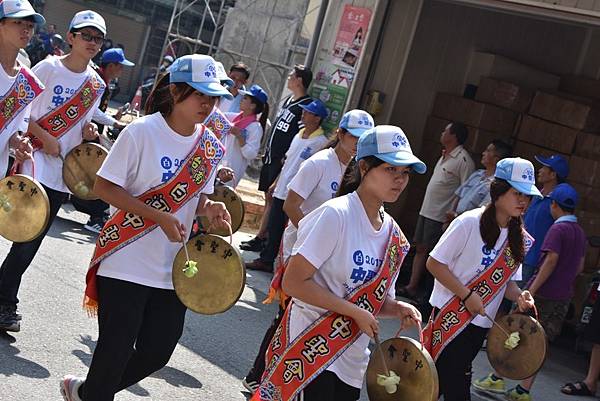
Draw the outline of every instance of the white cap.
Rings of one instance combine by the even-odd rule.
[[[501,160],[497,163],[494,177],[505,180],[514,188],[518,191],[526,195],[542,198],[543,196],[535,185],[535,171],[532,163],[528,160],[516,157],[517,158],[506,158]]]
[[[355,137],[359,137],[367,130],[374,127],[374,121],[371,115],[365,111],[357,109],[355,109],[345,113],[342,118],[339,124],[339,127],[344,129],[349,132]]]
[[[234,81],[229,77],[222,63],[218,61],[214,61],[217,69],[217,77],[220,81],[221,83],[231,87],[234,85]]]
[[[28,0],[5,0],[0,2],[0,19],[7,18],[11,18],[20,19],[29,17],[33,18],[36,24],[44,24],[45,20],[43,16],[35,11],[31,5]]]
[[[105,36],[107,32],[105,21],[103,17],[95,11],[89,10],[84,10],[76,13],[71,22],[68,30],[76,29],[80,29],[86,27],[92,27],[100,30]]]
[[[209,96],[222,96],[232,100],[232,95],[220,82],[217,76],[217,68],[212,57],[205,55],[194,54],[192,55],[186,55],[176,59],[173,64],[169,67],[170,79],[170,83],[175,83],[179,82],[186,83],[198,91]]]

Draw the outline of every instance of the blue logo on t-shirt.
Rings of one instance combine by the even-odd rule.
[[[301,158],[305,160],[311,157],[312,153],[312,148],[308,146],[301,152],[300,157]]]
[[[337,182],[333,181],[332,183],[331,181],[331,188],[333,191],[337,191],[339,187],[339,184]]]
[[[482,252],[483,256],[482,255],[481,265],[487,268],[488,267],[493,263],[496,258],[498,251],[494,249],[489,249],[485,244],[482,248]]]
[[[364,261],[364,257],[362,251],[360,250],[358,250],[354,252],[353,256],[353,260],[355,264],[359,266],[363,265]]]

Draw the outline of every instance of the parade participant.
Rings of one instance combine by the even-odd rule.
[[[239,92],[243,97],[240,103],[240,113],[226,113],[226,116],[232,124],[229,134],[225,137],[223,142],[227,151],[222,163],[222,167],[227,167],[233,171],[233,179],[232,186],[235,188],[243,177],[247,167],[250,162],[257,157],[260,147],[262,137],[266,124],[269,112],[268,96],[264,90],[258,85],[252,85],[248,91],[240,90]],[[223,178],[222,181],[228,181]]]
[[[267,228],[268,237],[264,248],[260,253],[260,257],[245,265],[247,269],[273,272],[273,264],[280,246],[281,239],[288,218],[283,209],[283,205],[288,194],[288,184],[298,171],[301,163],[323,148],[329,140],[321,126],[328,113],[326,106],[322,101],[316,99],[307,105],[300,105],[303,111],[302,120],[304,126],[294,138],[285,156],[285,162],[279,175],[268,191],[272,193],[272,199],[268,217]]]
[[[29,68],[19,63],[17,59],[20,49],[25,47],[33,35],[36,24],[41,25],[46,21],[43,16],[35,12],[30,3],[26,0],[20,2],[12,0],[0,3],[0,63],[2,67],[0,71],[0,91],[1,95],[0,108],[4,111],[0,123],[0,178],[4,177],[7,172],[9,161],[9,149],[14,149],[17,160],[22,161],[31,156],[32,149],[29,141],[19,133],[28,131],[29,116],[31,112],[31,101],[43,90],[43,86]],[[27,97],[19,96],[18,85],[23,85],[27,92]],[[0,328],[2,327],[3,317],[6,311],[0,303]],[[4,114],[7,110],[9,114]]]
[[[436,279],[429,303],[434,307],[429,323],[424,330],[424,343],[436,363],[439,377],[440,394],[447,401],[461,401],[470,400],[471,364],[483,344],[487,331],[491,327],[503,297],[518,303],[521,312],[533,307],[533,299],[529,291],[521,291],[514,280],[520,278],[520,265],[533,240],[522,226],[521,216],[528,204],[531,196],[542,196],[535,186],[533,165],[527,160],[519,158],[507,158],[498,162],[490,190],[491,203],[487,206],[463,213],[452,222],[430,254],[426,267]]]
[[[123,49],[119,48],[112,48],[103,52],[100,68],[98,72],[106,85],[106,89],[101,98],[99,108],[95,110],[93,117],[94,122],[101,124],[105,124],[118,129],[122,129],[126,126],[118,121],[121,117],[123,113],[123,108],[119,109],[114,117],[106,114],[110,99],[112,95],[109,85],[111,81],[120,77],[123,71],[124,66],[130,67],[136,65],[125,58]],[[75,209],[90,216],[83,228],[93,233],[98,234],[102,228],[108,217],[107,213],[108,205],[101,200],[85,200],[77,198],[73,195],[71,201]],[[104,125],[98,125],[99,134],[103,134],[104,130]]]
[[[540,186],[540,191],[544,198],[540,199],[533,199],[526,212],[523,219],[525,227],[533,237],[535,241],[529,253],[524,257],[522,279],[520,286],[524,288],[535,273],[537,264],[540,256],[540,248],[547,233],[554,221],[550,212],[550,207],[551,201],[547,196],[553,191],[554,187],[565,180],[569,172],[569,168],[567,160],[563,157],[559,155],[553,155],[547,158],[539,155],[534,157],[542,166],[537,173],[537,181]]]
[[[60,383],[61,393],[66,401],[113,401],[115,393],[138,382],[168,363],[183,330],[186,309],[173,290],[172,267],[175,256],[190,233],[190,224],[195,215],[204,215],[218,228],[231,221],[223,203],[209,201],[206,195],[212,193],[216,168],[224,153],[224,147],[202,123],[213,108],[217,97],[231,95],[217,80],[213,58],[203,55],[189,55],[177,59],[152,93],[147,104],[146,116],[130,124],[120,135],[98,173],[94,190],[116,209],[100,234],[88,273],[85,304],[88,310],[97,310],[99,329],[98,341],[86,379],[67,375]],[[178,161],[176,166],[167,177],[164,172],[166,160]]]
[[[356,153],[357,139],[368,129],[372,128],[374,124],[372,117],[366,112],[361,110],[351,110],[344,115],[336,132],[337,138],[335,146],[318,152],[302,163],[298,172],[288,185],[289,191],[283,207],[290,220],[284,232],[280,252],[277,261],[275,274],[273,278],[266,303],[279,299],[280,309],[270,328],[266,332],[253,366],[244,379],[242,383],[248,390],[254,392],[257,388],[264,370],[264,361],[266,350],[278,325],[284,312],[288,297],[281,290],[281,281],[296,238],[299,221],[306,215],[328,200],[336,196],[344,172],[351,159]]]
[[[440,142],[443,147],[442,154],[434,168],[433,174],[427,186],[422,205],[420,210],[414,237],[415,248],[416,252],[413,260],[410,280],[408,285],[398,290],[401,295],[410,298],[417,298],[422,276],[426,274],[425,293],[429,296],[433,279],[427,272],[425,266],[428,253],[435,245],[441,236],[444,223],[447,219],[446,214],[452,207],[454,192],[467,180],[474,170],[475,165],[469,153],[463,146],[468,137],[468,131],[465,125],[456,121],[447,125],[440,136]]]
[[[250,76],[250,70],[248,66],[241,62],[239,62],[232,65],[229,71],[229,79],[233,81],[233,85],[229,85],[228,89],[232,96],[231,100],[224,98],[220,99],[219,106],[220,110],[224,112],[235,113],[239,113],[241,110],[241,102],[244,95],[243,93],[246,89],[245,84],[247,83]]]
[[[454,192],[454,200],[452,210],[446,213],[447,219],[445,227],[456,217],[466,211],[474,209],[486,205],[490,201],[489,187],[494,178],[495,167],[498,161],[511,156],[512,149],[509,145],[502,141],[496,139],[491,142],[482,153],[481,163],[485,168],[477,170]]]
[[[62,204],[67,199],[69,192],[63,180],[62,170],[64,157],[85,139],[92,140],[97,137],[97,132],[90,123],[94,111],[98,106],[105,87],[100,77],[89,65],[90,61],[99,50],[106,32],[105,20],[96,12],[87,10],[79,12],[72,19],[67,36],[67,40],[71,46],[71,52],[63,57],[52,56],[40,62],[32,70],[47,88],[32,104],[29,132],[34,136],[35,179],[43,185],[49,199],[50,209],[49,223],[42,234],[30,242],[14,243],[0,268],[0,304],[4,310],[9,312],[0,323],[0,327],[13,331],[20,331],[20,317],[17,313],[18,293],[22,276],[31,263]],[[23,163],[23,174],[34,176],[34,166],[29,160]]]
[[[577,222],[577,217],[573,214],[578,201],[578,195],[575,189],[568,184],[563,183],[556,186],[548,196],[551,201],[550,212],[555,221],[548,231],[540,250],[540,259],[538,263],[538,271],[532,279],[528,289],[534,298],[539,316],[539,321],[543,328],[549,342],[553,342],[559,335],[568,312],[574,292],[576,276],[583,270],[585,253],[586,237],[584,232]],[[483,378],[475,381],[473,387],[479,390],[495,393],[505,393],[505,397],[511,401],[532,401],[531,389],[535,380],[535,375],[525,379],[515,387],[505,392],[505,381],[495,373],[491,373]]]
[[[400,128],[393,126],[379,126],[365,132],[358,141],[356,162],[350,174],[343,179],[351,182],[345,187],[349,193],[326,202],[303,218],[299,223],[297,239],[283,279],[283,290],[293,298],[267,351],[267,367],[260,386],[251,400],[269,400],[275,394],[280,394],[282,400],[289,401],[299,394],[304,401],[331,400],[342,401],[358,400],[369,357],[368,340],[379,332],[379,326],[375,316],[399,318],[405,326],[420,323],[420,313],[411,305],[395,300],[395,282],[403,259],[409,248],[409,244],[399,227],[383,209],[383,202],[395,202],[408,184],[410,172],[425,173],[426,165],[413,155],[407,138]]]
[[[287,88],[293,93],[283,101],[274,122],[267,148],[263,157],[263,165],[261,169],[258,189],[264,192],[265,198],[265,207],[259,231],[254,238],[248,241],[243,241],[239,249],[259,252],[266,246],[267,236],[268,217],[272,201],[272,185],[281,172],[285,155],[289,148],[293,139],[304,126],[302,119],[303,109],[299,106],[308,105],[312,101],[306,92],[312,80],[312,70],[302,65],[296,65],[287,77]]]

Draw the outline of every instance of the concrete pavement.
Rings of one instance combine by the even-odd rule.
[[[60,214],[29,270],[25,274],[20,294],[20,309],[24,316],[21,333],[0,335],[0,401],[43,400],[62,400],[58,391],[58,380],[65,374],[86,375],[97,336],[97,322],[87,317],[81,307],[85,274],[93,249],[94,237],[81,228],[86,218],[67,206]],[[263,334],[275,313],[276,305],[262,305],[271,275],[249,271],[246,288],[239,302],[228,312],[215,316],[203,316],[188,312],[183,336],[168,366],[140,383],[118,394],[115,400],[246,400],[249,394],[243,391],[240,381],[252,363]],[[571,401],[575,398],[562,395],[557,388],[566,381],[581,378],[586,368],[585,357],[566,350],[554,349],[535,386],[534,399],[546,401]],[[484,375],[489,368],[485,354],[481,352],[475,363],[475,377]],[[388,338],[394,334],[398,324],[384,320],[382,338]],[[10,244],[6,240],[0,239],[0,255],[5,256]],[[235,243],[250,238],[250,234],[239,233],[234,236]],[[365,389],[360,400],[368,400]],[[255,255],[245,253],[244,258],[252,259]],[[474,400],[483,400],[475,395]]]

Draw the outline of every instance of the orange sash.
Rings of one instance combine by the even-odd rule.
[[[290,343],[289,330],[290,306],[288,306],[281,322],[270,344],[266,354],[266,368],[259,388],[250,401],[290,401],[296,396],[315,378],[330,365],[350,346],[357,340],[362,333],[354,319],[332,312],[323,314]],[[384,262],[377,275],[348,295],[346,299],[369,311],[375,316],[379,313],[385,301],[390,286],[394,283],[405,255],[409,249],[408,242],[394,221],[389,241],[386,249]]]
[[[139,200],[152,207],[170,213],[175,213],[203,189],[208,182],[212,172],[217,166],[223,157],[225,151],[223,146],[209,130],[203,126],[197,142],[179,167],[177,172],[169,180],[139,196]],[[93,315],[97,307],[98,297],[96,282],[96,274],[102,260],[157,228],[157,224],[150,220],[126,211],[118,210],[109,219],[100,233],[96,243],[94,252],[86,278],[86,285],[84,306]]]
[[[92,107],[99,96],[101,96],[105,88],[105,84],[94,75],[91,75],[69,99],[59,107],[51,111],[36,121],[41,127],[53,136],[58,139],[67,132],[85,116]],[[30,134],[34,151],[41,149],[43,145],[39,139]]]
[[[20,111],[28,105],[45,89],[41,83],[29,69],[25,67],[21,67],[12,85],[6,93],[0,100],[0,134],[2,134],[5,128],[13,121]]]
[[[467,310],[458,296],[454,296],[437,312],[435,317],[431,315],[428,323],[423,330],[424,345],[435,361],[444,349],[475,317]],[[488,305],[498,296],[500,291],[516,272],[519,266],[514,260],[506,239],[502,247],[502,251],[498,253],[494,262],[485,270],[473,278],[466,286],[476,292],[482,299],[484,306]],[[531,244],[533,239],[527,232],[523,230],[524,242],[530,241]]]

